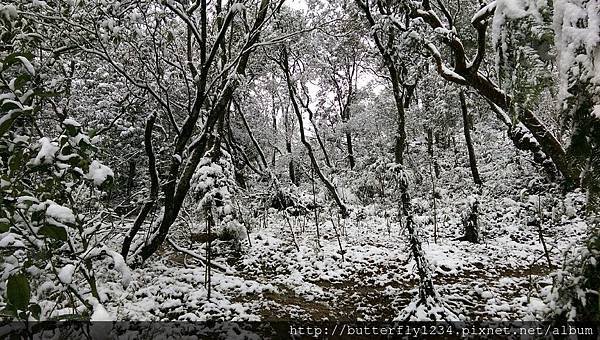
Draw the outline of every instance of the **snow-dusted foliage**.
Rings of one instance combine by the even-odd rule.
[[[600,133],[600,118],[597,114],[600,101],[600,2],[596,0],[585,1],[577,0],[559,0],[554,2],[554,15],[553,26],[557,51],[557,61],[559,77],[559,98],[564,121],[574,129],[568,151],[574,162],[582,170],[581,179],[582,183],[589,188],[588,193],[589,206],[595,210],[600,209]]]
[[[596,225],[592,230],[589,231],[592,236],[585,246],[578,245],[574,245],[565,251],[563,255],[566,260],[561,268],[552,274],[554,282],[551,292],[548,296],[549,315],[554,318],[561,319],[565,319],[569,321],[582,320],[600,320],[600,301],[598,297],[600,290],[600,284],[597,279],[600,275],[600,231]]]
[[[94,253],[95,247],[100,246],[107,231],[101,223],[101,216],[88,216],[89,211],[98,205],[98,198],[102,191],[97,191],[93,187],[108,188],[113,178],[113,172],[98,161],[93,159],[96,149],[81,125],[73,119],[65,119],[57,125],[46,136],[34,123],[40,115],[47,114],[39,108],[41,97],[57,96],[46,91],[43,84],[34,78],[37,72],[34,67],[37,59],[27,52],[15,51],[0,58],[2,83],[10,86],[1,86],[0,103],[0,172],[1,176],[0,195],[0,275],[2,282],[0,288],[7,297],[2,313],[4,317],[20,319],[61,318],[66,314],[75,315],[88,315],[99,306],[102,299],[98,292],[100,282],[96,282],[94,264],[105,254]],[[3,7],[3,20],[12,24],[13,31],[7,32],[5,37],[12,38],[17,47],[23,36],[16,33],[23,28],[14,22],[15,14]]]
[[[600,170],[600,0],[431,0],[231,1],[11,0],[0,3],[0,317],[12,320],[81,319],[91,321],[208,321],[335,320],[370,321],[598,320]],[[123,324],[92,323],[109,338]],[[233,328],[220,338],[244,337],[248,334]],[[191,324],[176,329],[171,336],[190,335]]]
[[[191,192],[195,202],[197,212],[203,214],[205,219],[213,219],[218,229],[213,231],[225,238],[230,238],[238,240],[242,239],[246,237],[246,231],[244,226],[238,221],[237,212],[233,195],[236,190],[237,184],[235,183],[233,166],[231,161],[231,157],[226,151],[214,148],[219,148],[219,144],[215,144],[213,149],[201,160],[191,181]]]
[[[587,188],[587,203],[590,225],[595,224],[600,203],[600,148],[600,121],[595,115],[595,107],[600,101],[600,2],[596,0],[557,0],[552,2],[529,0],[496,0],[493,27],[493,35],[498,51],[497,55],[501,78],[508,76],[508,87],[512,90],[528,76],[510,70],[518,70],[521,61],[520,55],[514,56],[510,49],[522,50],[526,60],[535,61],[551,60],[556,62],[558,77],[558,92],[556,106],[561,115],[560,119],[563,129],[571,129],[570,142],[566,147],[566,154],[581,185]],[[555,273],[552,295],[552,313],[567,319],[598,319],[597,284],[593,283],[598,274],[596,263],[598,259],[598,231],[592,228],[587,244],[574,246],[566,253],[563,268]],[[550,51],[546,48],[541,51],[539,43],[533,54],[522,48],[515,38],[524,35],[536,44],[535,36],[553,36],[554,45]],[[528,65],[522,69],[530,75],[524,82],[531,85],[531,75],[542,74],[541,68]],[[520,92],[529,95],[537,92],[534,86],[521,87]],[[518,105],[526,104],[530,97],[514,95]]]
[[[550,27],[550,19],[551,10],[546,1],[528,0],[496,0],[487,5],[495,4],[495,10],[492,22],[492,41],[496,50],[496,69],[502,88],[513,97],[513,101],[516,107],[535,108],[542,99],[542,92],[546,90],[551,82],[551,75],[546,65],[552,60],[552,31]]]
[[[577,91],[585,91],[584,87],[590,87],[586,90],[595,97],[595,103],[599,103],[600,89],[600,2],[596,0],[555,0],[554,5],[553,27],[555,34],[554,39],[556,46],[558,66],[560,77],[560,98],[565,100],[574,95],[578,95]]]

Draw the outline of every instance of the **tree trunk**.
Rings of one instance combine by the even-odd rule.
[[[136,162],[134,159],[130,159],[128,163],[128,169],[127,186],[126,193],[128,201],[130,200],[131,193],[133,188],[135,184],[136,168]]]
[[[301,142],[305,146],[313,167],[318,176],[327,188],[334,199],[340,210],[341,214],[345,219],[348,215],[348,211],[347,208],[340,198],[334,186],[323,174],[319,167],[311,145],[307,140],[305,134],[302,114],[296,98],[296,92],[291,78],[287,50],[283,47],[280,64],[285,76],[289,95],[293,110],[295,112],[298,122],[300,133]]]
[[[289,160],[288,165],[288,169],[290,180],[295,186],[299,185],[295,172],[295,166],[292,152],[291,141],[287,140],[286,141],[286,150],[288,154]]]
[[[319,145],[323,153],[325,160],[326,165],[330,167],[332,166],[330,160],[329,156],[326,149],[323,141],[321,137],[320,136],[317,126],[312,117],[312,113],[311,112],[309,119],[313,128]]]
[[[309,120],[314,130],[315,135],[321,150],[324,156],[326,165],[329,167],[332,167],[329,156],[324,143],[319,133],[318,125],[315,123],[314,116],[315,118],[314,112],[311,110],[308,99],[305,103],[300,96],[298,102],[304,109],[309,115]]]
[[[266,169],[268,168],[268,164],[264,153],[258,142],[255,138],[253,133],[248,123],[240,106],[238,102],[234,99],[233,102],[235,108],[238,113],[249,136],[261,159],[262,165]]]
[[[510,138],[517,149],[530,152],[533,156],[535,162],[543,167],[547,175],[551,180],[555,180],[560,175],[554,163],[543,150],[541,146],[523,124],[519,122],[513,123],[506,113],[496,105],[489,100],[492,109],[500,120],[508,127],[508,137]]]
[[[405,122],[404,99],[401,90],[398,77],[397,72],[394,65],[390,65],[388,68],[392,82],[393,94],[396,106],[397,120],[396,133],[395,137],[394,158],[395,162],[399,164],[403,164],[403,156],[405,147],[406,137],[405,126]]]
[[[469,117],[465,98],[464,91],[460,90],[459,95],[461,108],[464,132],[468,153],[470,166],[473,179],[475,184],[479,185],[483,184],[481,179],[478,171],[476,158],[471,138],[470,130]]]
[[[348,156],[350,168],[353,169],[355,166],[355,160],[353,152],[353,147],[352,143],[351,132],[347,130],[346,133],[346,140],[348,151]]]
[[[213,63],[216,45],[214,46],[208,59],[201,53],[203,63],[196,91],[196,96],[190,114],[182,126],[180,135],[176,142],[174,154],[180,158],[173,157],[168,173],[167,182],[163,187],[164,197],[164,210],[157,230],[151,231],[152,235],[149,241],[139,250],[135,265],[142,263],[154,254],[164,242],[172,225],[175,221],[181,209],[190,188],[190,182],[202,158],[207,150],[217,144],[220,137],[215,134],[215,125],[222,120],[226,113],[233,95],[239,84],[240,79],[237,75],[244,75],[254,46],[258,43],[261,30],[267,16],[270,0],[262,0],[255,20],[238,58],[237,64],[230,77],[224,77],[225,81],[220,92],[208,114],[202,130],[198,138],[190,142],[191,137],[195,134],[195,127],[207,95],[205,91],[209,72]],[[227,14],[223,27],[229,26],[234,17]],[[186,150],[190,153],[186,162],[180,162]],[[221,40],[226,31],[221,29],[217,40]],[[203,23],[203,36],[205,27]]]
[[[291,138],[293,127],[291,127],[289,122],[288,111],[289,107],[286,107],[284,114],[285,138],[285,144],[288,157],[288,170],[290,182],[296,186],[299,184],[297,178],[296,179],[295,166],[292,151],[292,147]]]
[[[156,118],[154,115],[150,115],[146,122],[144,137],[144,141],[145,151],[148,158],[148,165],[150,181],[150,191],[149,200],[146,201],[142,207],[132,226],[125,237],[122,244],[121,254],[126,261],[133,240],[141,228],[147,216],[153,208],[158,197],[159,189],[159,180],[156,168],[156,159],[152,143],[152,134]]]
[[[346,102],[343,114],[342,119],[344,126],[345,133],[346,139],[348,158],[350,168],[353,169],[355,165],[355,160],[353,152],[353,146],[352,141],[351,132],[348,126],[348,122],[350,117],[350,107],[352,96],[352,90],[351,92],[352,86],[350,81],[350,89],[347,102]]]
[[[472,87],[484,98],[504,112],[502,115],[508,119],[501,119],[509,128],[509,135],[517,148],[533,152],[535,161],[539,163],[554,177],[549,170],[553,166],[570,182],[576,181],[579,175],[578,171],[570,166],[564,149],[561,144],[536,116],[531,110],[515,105],[511,102],[512,98],[478,69],[485,58],[486,47],[486,31],[489,17],[494,14],[495,8],[482,15],[478,16],[471,24],[477,31],[477,48],[476,55],[472,62],[467,62],[464,45],[459,36],[455,35],[443,40],[444,44],[451,50],[452,70],[445,63],[438,48],[432,42],[426,45],[429,50],[436,65],[437,71],[444,79],[460,85]],[[436,14],[429,1],[422,1],[423,8],[418,10],[414,7],[408,15],[413,19],[419,18],[423,20],[433,29],[447,29],[446,25]],[[519,121],[515,125],[507,115],[512,112],[516,112]],[[510,131],[516,129],[520,131],[516,132]]]
[[[273,133],[276,133],[277,129],[277,122],[275,104],[274,96],[273,94],[272,101],[273,108],[272,115],[272,125]],[[272,149],[271,167],[274,168],[276,164],[276,155],[277,149],[275,145],[276,144],[274,141],[273,151]]]
[[[509,134],[514,143],[517,148],[529,151],[534,154],[534,160],[543,166],[551,179],[556,179],[556,169],[569,181],[573,181],[578,175],[572,171],[568,163],[565,151],[560,143],[555,137],[531,110],[516,106],[514,108],[517,112],[518,120],[517,124],[513,124],[510,118],[504,123],[509,123]],[[513,107],[511,101],[511,97],[506,94],[497,86],[477,72],[474,74],[469,73],[465,74],[465,78],[474,89],[485,98],[492,103],[496,105],[507,114]],[[527,141],[529,133],[535,140]],[[522,129],[517,127],[519,122],[522,124]],[[551,170],[552,166],[556,167],[555,171]]]
[[[463,221],[464,227],[464,234],[465,235],[455,240],[461,241],[465,241],[473,243],[479,243],[479,230],[478,215],[479,213],[478,208],[479,204],[477,200],[469,207],[471,211],[469,213],[467,218]]]
[[[431,127],[427,126],[426,128],[427,138],[427,148],[428,154],[432,159],[434,154],[433,151],[433,146],[434,142],[433,137],[433,130]]]

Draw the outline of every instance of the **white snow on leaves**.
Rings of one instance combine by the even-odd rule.
[[[52,164],[56,156],[56,154],[59,150],[59,147],[56,142],[51,141],[48,137],[42,137],[38,142],[41,146],[39,151],[36,157],[29,162],[34,165]]]
[[[91,258],[103,255],[107,255],[112,258],[113,264],[113,269],[120,273],[122,278],[121,284],[124,288],[128,287],[131,281],[132,277],[131,269],[129,268],[121,254],[105,246],[105,247],[98,248],[94,249],[88,253],[87,258]]]
[[[560,95],[562,99],[569,97],[567,90],[572,83],[580,81],[589,82],[600,87],[600,0],[555,0],[554,7],[553,27],[555,34],[555,42],[558,54],[560,81]]]
[[[85,176],[88,179],[93,181],[95,186],[99,186],[109,179],[114,177],[113,171],[108,167],[96,160],[95,160],[90,164],[88,172]]]
[[[91,316],[90,321],[113,321],[114,319],[108,312],[100,303],[96,303],[93,307],[93,312]]]
[[[65,284],[71,284],[73,280],[73,276],[76,268],[75,265],[71,264],[67,264],[62,268],[61,269],[58,274],[58,277],[61,282]]]
[[[592,113],[592,116],[598,119],[600,119],[600,105],[596,105],[595,104],[594,109]]]
[[[59,222],[68,223],[75,223],[76,219],[74,214],[72,210],[68,208],[55,203],[51,201],[46,201],[45,204],[47,204],[46,215],[48,217],[50,217]]]

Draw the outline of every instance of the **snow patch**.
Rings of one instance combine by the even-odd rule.
[[[85,176],[86,179],[93,180],[95,186],[99,186],[103,184],[109,177],[111,178],[115,177],[113,171],[108,167],[102,164],[99,161],[95,160],[90,164],[88,173]]]
[[[93,313],[91,316],[90,321],[113,321],[114,318],[110,315],[106,309],[99,303],[97,303],[93,308]]]
[[[49,204],[46,210],[46,216],[50,217],[60,222],[67,223],[75,223],[76,219],[74,214],[72,210],[66,207],[57,204],[53,202],[49,201]]]
[[[73,264],[68,264],[62,268],[59,272],[58,277],[61,282],[65,284],[71,284],[73,280],[73,276],[76,268]]]
[[[595,105],[593,110],[592,112],[592,116],[596,118],[596,119],[600,119],[600,105]]]
[[[31,164],[35,166],[45,164],[50,164],[54,161],[56,154],[59,150],[59,147],[47,137],[43,137],[38,141],[41,147],[36,157],[32,161],[31,159]]]

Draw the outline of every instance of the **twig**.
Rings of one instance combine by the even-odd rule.
[[[196,253],[192,251],[179,246],[172,241],[168,236],[166,239],[169,244],[176,250],[183,253],[188,255],[203,263],[205,266],[208,262],[207,259],[201,255]],[[233,273],[233,270],[221,264],[213,262],[211,262],[210,265],[211,267],[220,271],[224,273]]]

